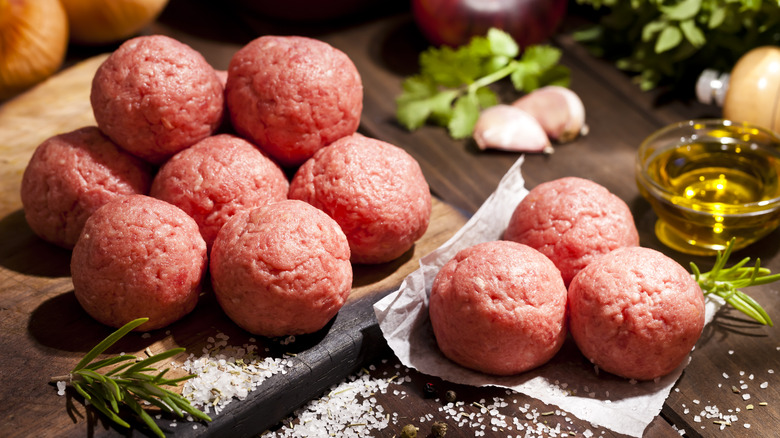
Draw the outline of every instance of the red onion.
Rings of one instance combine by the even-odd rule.
[[[567,0],[412,0],[412,12],[418,27],[431,44],[457,46],[467,43],[473,35],[485,35],[489,28],[494,27],[501,29],[510,34],[521,47],[542,43],[555,33],[566,12]]]

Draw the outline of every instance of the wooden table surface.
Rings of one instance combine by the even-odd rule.
[[[207,1],[174,0],[146,33],[163,33],[183,41],[199,51],[217,68],[225,69],[233,53],[251,39],[262,34],[299,34],[321,39],[348,53],[364,79],[364,109],[360,131],[403,147],[418,160],[436,198],[466,217],[476,211],[519,155],[514,153],[479,151],[471,140],[453,141],[441,128],[427,127],[411,133],[396,124],[394,98],[399,94],[402,78],[416,71],[417,54],[426,46],[405,7],[394,4],[381,14],[369,14],[366,19],[324,24],[269,21],[240,9],[236,2],[222,3],[217,8]],[[719,109],[696,104],[686,97],[641,92],[630,79],[607,62],[592,57],[572,40],[566,26],[554,42],[565,50],[562,62],[572,69],[571,88],[580,95],[585,105],[590,134],[569,144],[558,146],[552,155],[526,155],[522,169],[527,188],[562,176],[581,176],[604,185],[628,203],[635,217],[642,245],[662,251],[686,266],[690,260],[706,267],[711,259],[687,256],[664,247],[653,234],[655,214],[640,196],[634,182],[633,160],[640,141],[665,124],[692,118],[719,116]],[[677,429],[685,429],[685,436],[763,437],[776,436],[780,420],[780,360],[780,335],[778,329],[755,324],[727,308],[707,326],[693,353],[691,361],[669,396],[660,415],[648,426],[643,436],[652,438],[681,436]],[[268,428],[281,433],[287,426],[292,409],[321,393],[323,389],[365,369],[376,375],[398,373],[410,377],[397,387],[402,391],[375,395],[377,403],[396,420],[375,436],[398,436],[404,424],[420,426],[419,436],[427,436],[432,421],[440,420],[449,422],[448,437],[472,437],[479,428],[460,427],[440,409],[444,402],[425,393],[425,384],[433,384],[438,395],[453,389],[470,410],[498,399],[508,402],[494,415],[529,422],[516,406],[528,404],[533,411],[546,413],[541,422],[552,429],[558,425],[571,436],[623,436],[581,421],[529,397],[496,388],[476,388],[453,384],[403,368],[381,338],[368,302],[357,307],[352,348],[326,370],[311,368],[310,373],[322,372],[313,387],[292,386],[274,394],[274,399],[248,409],[235,408],[226,420],[195,430],[182,427],[171,433],[182,436],[255,436]],[[29,430],[8,430],[8,426],[28,425],[35,420],[21,421],[20,416],[35,415],[47,419],[60,414],[57,426],[37,425],[37,436],[115,436],[128,434],[86,414],[66,410],[65,403],[52,390],[34,391],[40,400],[39,412],[21,412],[0,406],[0,434],[27,437]],[[67,337],[40,339],[40,333],[51,328],[31,314],[25,315],[0,294],[2,316],[1,327],[10,327],[14,318],[27,322],[26,332],[17,334],[44,343],[38,348],[79,351]],[[780,232],[776,231],[736,256],[761,257],[762,265],[780,272],[780,257],[777,253]],[[776,321],[780,321],[780,299],[777,284],[750,288],[749,292]],[[18,268],[24,275],[67,276],[67,253],[54,251],[61,264],[57,272],[19,269],[10,251],[3,251],[3,266],[11,270]],[[729,426],[720,426],[705,414],[715,409],[738,418]],[[523,432],[503,426],[486,428],[485,436],[522,436]],[[37,367],[20,352],[2,360],[22,369]],[[72,49],[67,66],[106,49]],[[0,219],[4,226],[25,226],[18,211]],[[0,404],[9,404],[17,395],[1,389]],[[52,300],[47,306],[73,305],[73,300]],[[9,379],[13,368],[3,365],[0,379]],[[0,287],[10,288],[14,278],[0,278]],[[133,436],[145,436],[143,431],[128,432]],[[738,394],[731,388],[744,386]]]

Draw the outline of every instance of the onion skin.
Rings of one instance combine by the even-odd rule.
[[[65,11],[59,0],[0,0],[0,100],[5,100],[28,89],[52,75],[61,67],[66,53],[68,40],[68,24]]]
[[[776,46],[761,46],[750,50],[737,61],[730,74],[730,78],[723,106],[723,118],[755,124],[776,131],[780,131],[780,110],[777,105],[780,98],[780,49]]]
[[[86,45],[100,45],[114,43],[136,35],[139,31],[157,18],[167,4],[169,0],[61,0],[68,16],[70,27],[70,41],[77,44]]]
[[[521,47],[542,43],[554,34],[564,17],[567,9],[567,0],[412,0],[412,12],[419,29],[430,43],[437,46],[446,45],[455,47],[468,43],[473,36],[486,34],[489,28],[496,27],[509,33]]]

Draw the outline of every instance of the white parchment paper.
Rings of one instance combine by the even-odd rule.
[[[452,362],[441,354],[436,344],[428,316],[428,298],[433,280],[440,268],[460,250],[481,242],[500,239],[515,207],[527,193],[521,171],[523,160],[522,155],[503,178],[495,191],[469,221],[448,241],[438,249],[420,260],[420,268],[406,278],[397,292],[393,293],[376,303],[374,308],[381,330],[389,345],[403,364],[425,374],[439,377],[450,382],[475,386],[497,386],[511,389],[560,408],[581,419],[626,435],[640,437],[647,426],[659,413],[671,389],[689,362],[690,358],[669,375],[651,382],[634,382],[602,372],[587,361],[569,337],[561,350],[551,361],[539,368],[516,376],[498,377],[472,371]],[[710,322],[721,303],[708,300],[706,322]]]

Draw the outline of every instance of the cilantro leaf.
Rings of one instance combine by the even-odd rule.
[[[508,77],[516,90],[527,92],[545,85],[557,84],[567,86],[569,81],[569,70],[558,63],[561,56],[560,50],[550,46],[528,46],[519,59],[520,47],[509,34],[501,30],[493,28],[484,36],[473,37],[468,44],[455,48],[446,46],[430,47],[419,55],[420,70],[418,74],[405,78],[402,84],[402,92],[396,99],[396,117],[400,124],[409,130],[415,130],[428,123],[446,127],[451,137],[458,139],[470,136],[482,109],[498,104],[498,98],[489,85]]]

